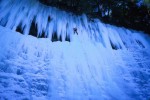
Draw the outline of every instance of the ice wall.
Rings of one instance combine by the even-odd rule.
[[[8,1],[2,0],[0,3],[0,24],[5,27],[18,31],[26,35],[30,34],[39,37],[45,37],[50,39],[55,42],[54,38],[56,38],[56,40],[65,41],[70,41],[72,40],[72,36],[73,34],[77,34],[84,39],[89,38],[94,41],[100,42],[104,47],[112,49],[126,49],[134,43],[138,48],[143,48],[147,47],[147,45],[143,38],[139,36],[136,36],[136,31],[133,31],[121,28],[114,27],[110,27],[110,25],[103,24],[100,20],[87,18],[88,17],[84,14],[80,16],[77,16],[71,13],[65,12],[53,7],[46,6],[42,4],[37,0],[6,0]],[[78,29],[75,32],[74,29]],[[130,35],[135,35],[131,37],[130,36]],[[131,38],[133,39],[128,39]]]
[[[90,19],[85,15],[77,16],[72,14],[55,8],[46,6],[41,4],[35,0],[0,0],[0,100],[66,100],[148,100],[150,97],[150,78],[150,54],[149,49],[150,37],[141,32],[135,31],[102,23],[99,19]],[[77,32],[74,32],[74,28],[77,28]],[[58,42],[53,42],[55,38]],[[37,37],[46,37],[44,38],[35,38]],[[31,35],[37,36],[35,37],[29,35]]]
[[[149,83],[150,71],[150,56],[149,49],[143,48],[134,48],[117,50],[106,49],[100,42],[94,42],[90,40],[84,40],[77,35],[76,34],[71,37],[73,37],[71,42],[52,42],[48,38],[40,39],[27,35],[23,35],[13,31],[7,28],[0,26],[0,99],[15,100],[74,100],[138,100],[146,100],[150,98],[150,94],[149,91],[150,87]]]

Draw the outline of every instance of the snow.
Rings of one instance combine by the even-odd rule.
[[[70,13],[68,13],[52,7],[48,7],[41,4],[35,0],[9,0],[6,2],[5,0],[1,0],[0,5],[0,76],[0,99],[17,100],[142,100],[150,99],[150,78],[150,51],[150,37],[141,32],[105,24],[97,19],[92,19],[95,21],[90,21],[84,14],[80,16],[76,16]],[[49,38],[37,38],[30,35],[28,36],[31,24],[34,19],[38,28],[37,36],[41,35],[43,31]],[[62,36],[62,42],[58,41],[52,43],[51,39],[55,32],[57,32],[57,37]],[[17,27],[21,23],[24,35],[15,31]],[[78,28],[78,35],[73,33],[73,28]],[[65,37],[66,35],[70,37],[71,41],[65,41]],[[48,23],[48,16],[52,17],[52,21]]]

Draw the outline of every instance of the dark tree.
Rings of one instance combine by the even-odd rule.
[[[104,22],[106,23],[113,24],[120,26],[123,26],[129,28],[133,28],[133,29],[145,31],[145,32],[150,33],[150,28],[149,30],[150,24],[150,9],[148,5],[149,5],[149,0],[144,0],[145,3],[141,3],[139,7],[137,0],[40,0],[40,2],[44,4],[49,6],[53,6],[66,11],[71,12],[77,15],[79,15],[83,13],[87,14],[90,18],[95,18],[95,17],[100,19]]]

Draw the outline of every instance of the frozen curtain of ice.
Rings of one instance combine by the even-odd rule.
[[[0,72],[0,99],[17,100],[141,100],[141,99],[145,100],[150,99],[150,92],[149,94],[150,86],[150,61],[149,44],[150,40],[149,36],[137,31],[117,27],[103,23],[97,19],[90,19],[84,14],[80,16],[77,16],[71,13],[65,12],[53,7],[49,7],[42,4],[37,0],[0,0]],[[62,42],[52,42],[52,38],[56,35]],[[43,35],[47,38],[36,38],[28,34],[35,34],[39,37]],[[32,25],[35,24],[37,31],[36,33],[32,33]],[[18,29],[25,35],[23,35],[16,32]],[[74,31],[74,28],[77,28],[77,35]],[[68,38],[70,42],[67,42]]]
[[[95,19],[88,19],[84,14],[81,16],[76,16],[71,13],[64,12],[52,7],[45,6],[40,3],[36,0],[7,0],[7,3],[5,0],[1,0],[0,7],[0,23],[3,27],[4,26],[13,30],[17,30],[17,28],[21,32],[26,35],[31,34],[35,34],[40,37],[40,36],[44,35],[44,37],[47,37],[52,40],[52,38],[56,35],[58,39],[62,41],[69,40],[69,42],[72,38],[72,36],[75,32],[72,30],[77,27],[77,32],[78,34],[83,36],[83,40],[87,37],[91,37],[89,38],[95,41],[100,42],[101,42],[103,46],[108,47],[106,48],[121,49],[126,47],[124,46],[130,46],[130,42],[126,43],[127,41],[119,36],[120,33],[123,38],[125,34],[126,36],[128,32],[121,33],[123,32],[119,32],[119,30],[115,30],[111,27],[109,27],[109,25],[102,24],[99,20]],[[141,43],[143,43],[144,42],[142,38],[139,37],[135,37],[135,42],[139,44],[140,46],[145,47],[145,45]],[[35,29],[37,29],[37,31],[31,31],[34,30],[31,25],[35,25]],[[130,38],[128,34],[129,37],[125,37]],[[33,32],[38,32],[36,33]]]

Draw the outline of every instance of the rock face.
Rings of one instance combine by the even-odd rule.
[[[139,99],[145,100],[150,99],[150,92],[149,94],[150,86],[150,51],[149,53],[150,47],[149,43],[150,41],[150,37],[144,33],[104,24],[95,18],[93,21],[87,19],[86,15],[78,16],[72,15],[54,8],[43,6],[34,0],[32,2],[24,1],[17,2],[10,0],[7,3],[2,0],[0,4],[0,11],[6,9],[0,16],[1,25],[0,28],[0,99],[9,100],[90,100],[141,100]],[[38,38],[28,35],[27,35],[30,31],[31,24],[34,19],[36,21],[37,29],[36,35],[40,36],[43,31],[46,38]],[[61,36],[62,41],[53,42],[52,37],[57,33],[57,39]],[[25,35],[15,31],[17,28],[19,24],[22,30]],[[64,40],[67,35],[71,41],[69,42]],[[78,34],[74,34],[74,28],[77,28]],[[23,12],[19,10],[23,8]],[[51,19],[47,16],[51,16]],[[61,17],[62,13],[64,16]],[[32,12],[36,11],[36,13]]]

